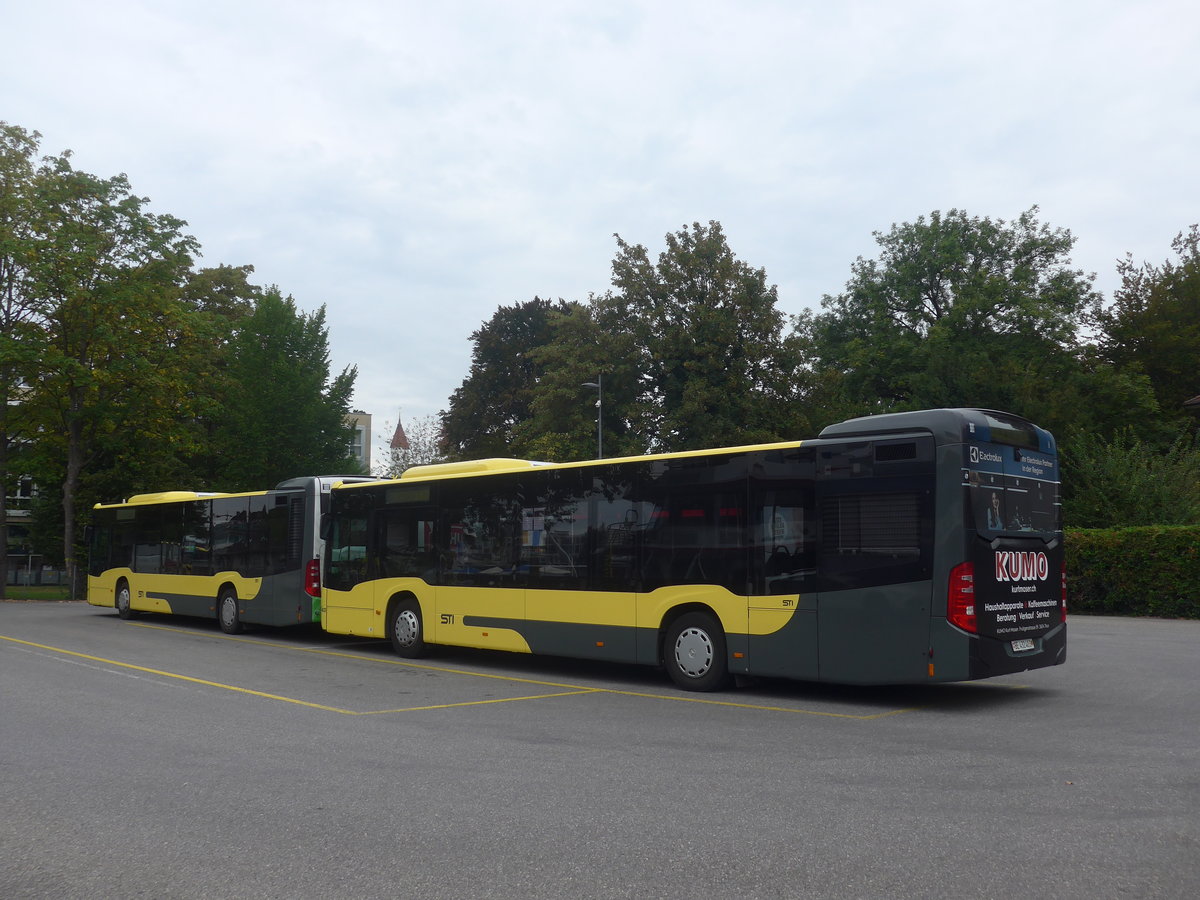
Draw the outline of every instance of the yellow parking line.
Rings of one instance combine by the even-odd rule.
[[[358,711],[341,708],[136,665],[0,635],[0,639],[40,649],[127,669],[306,707],[348,715],[376,715],[471,706],[592,694],[605,694],[769,712],[787,713],[853,720],[869,721],[917,711],[920,707],[903,708],[868,714],[853,714],[729,701],[680,694],[676,695],[605,688],[585,688],[578,685],[489,673],[484,673],[389,658],[372,658],[357,654],[310,647],[294,648],[301,652],[478,678],[489,678],[512,683],[564,689],[553,693],[390,709]],[[225,635],[208,635],[214,637],[258,644],[265,642]],[[181,630],[162,626],[141,625],[171,631]]]
[[[576,693],[600,693],[669,701],[703,704],[764,711],[794,713],[836,718],[863,720],[873,720],[918,711],[920,707],[901,708],[870,714],[852,714],[764,705],[712,699],[682,694],[663,694],[606,688],[590,688],[576,691]],[[498,674],[477,672],[414,662],[393,658],[369,658],[359,654],[310,648],[300,648],[305,652],[362,661],[420,669],[479,678],[491,678],[510,682],[568,689],[579,688],[575,685]]]
[[[352,711],[226,684],[109,659],[0,635],[0,639],[23,645],[104,664],[169,678],[250,695],[328,711],[353,714]]]
[[[368,711],[360,712],[355,715],[377,715],[428,710],[447,709],[458,707],[473,706],[528,700],[534,700],[547,699],[593,693],[602,693],[603,689],[582,689],[578,690],[547,694],[508,698],[497,698],[475,701],[465,701],[452,703]]]

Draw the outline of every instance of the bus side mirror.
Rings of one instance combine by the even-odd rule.
[[[331,514],[327,513],[323,513],[320,518],[319,527],[319,536],[322,541],[328,541],[332,526]]]

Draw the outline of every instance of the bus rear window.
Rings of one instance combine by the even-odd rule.
[[[1060,509],[1057,484],[1049,482],[990,473],[971,473],[973,477],[968,487],[968,498],[975,528],[979,533],[1029,533],[1052,534],[1060,530]]]
[[[1018,419],[1001,418],[989,413],[984,413],[984,418],[989,428],[992,442],[1034,450],[1041,449],[1037,434],[1033,426],[1028,423]]]

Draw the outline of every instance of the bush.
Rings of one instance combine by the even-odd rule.
[[[1066,531],[1066,557],[1068,608],[1076,612],[1178,618],[1200,618],[1200,526],[1151,526],[1116,529],[1075,529]]]
[[[1117,526],[1200,525],[1200,438],[1190,433],[1181,435],[1166,449],[1140,440],[1127,430],[1107,440],[1092,434],[1075,435],[1063,445],[1064,520],[1072,527],[1091,529]]]

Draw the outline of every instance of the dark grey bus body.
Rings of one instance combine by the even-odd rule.
[[[908,429],[920,445],[931,447],[933,479],[932,551],[929,579],[840,591],[827,581],[820,588],[817,604],[821,621],[820,680],[865,683],[969,680],[1062,664],[1066,657],[1066,626],[1063,602],[1063,554],[1057,449],[1050,433],[1008,414],[986,410],[956,409],[882,415],[839,423],[820,432],[822,441],[866,441],[884,447]],[[947,602],[952,570],[964,563],[973,564],[977,633],[970,634],[947,620]],[[981,506],[994,493],[1000,494],[1005,514],[993,528]],[[927,651],[920,660],[907,651],[928,625]],[[913,467],[910,478],[926,479],[920,467]],[[1014,649],[1021,640],[1029,649]]]

